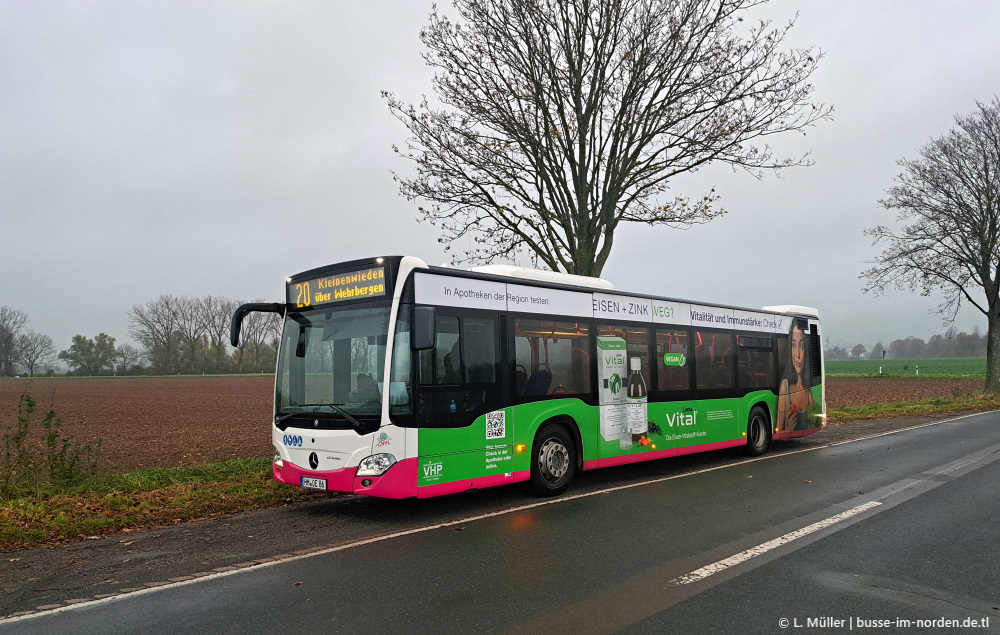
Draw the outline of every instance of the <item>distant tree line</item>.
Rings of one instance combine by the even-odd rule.
[[[986,357],[988,339],[976,326],[971,333],[957,332],[952,328],[942,334],[936,334],[927,341],[913,336],[891,341],[887,349],[880,340],[869,349],[862,344],[857,344],[850,349],[838,345],[825,350],[825,359],[830,360],[869,359],[917,359],[940,358],[973,358]]]
[[[27,328],[28,316],[24,311],[7,306],[0,306],[0,376],[12,376],[18,373],[21,368],[25,369],[29,375],[33,375],[36,369],[52,361],[55,351],[53,343],[50,337]]]
[[[129,333],[139,345],[116,344],[116,338],[101,332],[94,339],[81,334],[74,335],[70,347],[57,353],[50,336],[35,333],[26,327],[28,316],[21,310],[6,306],[0,307],[0,376],[31,375],[45,367],[50,375],[56,360],[64,362],[72,374],[92,376],[101,375],[255,373],[273,371],[281,332],[281,319],[276,314],[251,313],[244,319],[239,347],[231,347],[228,341],[230,320],[235,310],[243,301],[215,296],[193,297],[162,295],[143,304],[134,306],[128,313]]]

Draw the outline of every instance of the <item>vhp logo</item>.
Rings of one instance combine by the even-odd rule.
[[[440,461],[436,463],[427,463],[422,468],[424,477],[431,479],[440,477],[443,471],[443,465]]]

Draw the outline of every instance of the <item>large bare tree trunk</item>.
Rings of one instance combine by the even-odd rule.
[[[988,315],[987,350],[986,391],[991,392],[1000,392],[1000,307],[995,307]]]

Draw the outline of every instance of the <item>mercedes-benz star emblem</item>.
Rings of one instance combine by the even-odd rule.
[[[313,470],[317,469],[319,463],[317,454],[313,451],[309,456],[309,465]]]

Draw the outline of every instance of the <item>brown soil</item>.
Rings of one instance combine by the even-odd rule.
[[[93,444],[102,439],[101,459],[108,461],[114,471],[126,471],[144,467],[165,467],[228,459],[271,455],[270,416],[273,400],[273,378],[269,376],[255,377],[116,378],[62,378],[4,379],[0,384],[0,419],[5,430],[16,420],[19,397],[26,390],[38,403],[36,415],[53,409],[63,424],[62,433],[79,444]]]
[[[53,409],[63,423],[63,433],[79,444],[93,444],[102,439],[101,457],[117,472],[144,467],[161,467],[202,463],[209,461],[256,456],[269,456],[271,449],[269,419],[272,406],[273,379],[269,376],[255,377],[238,377],[119,378],[63,378],[5,379],[0,382],[0,419],[5,429],[15,421],[19,395],[26,390],[37,400],[39,413]],[[828,380],[827,408],[949,396],[982,389],[982,382],[963,380],[832,378]]]
[[[885,403],[922,400],[940,397],[951,397],[983,390],[984,382],[979,380],[881,378],[827,378],[827,409]]]

